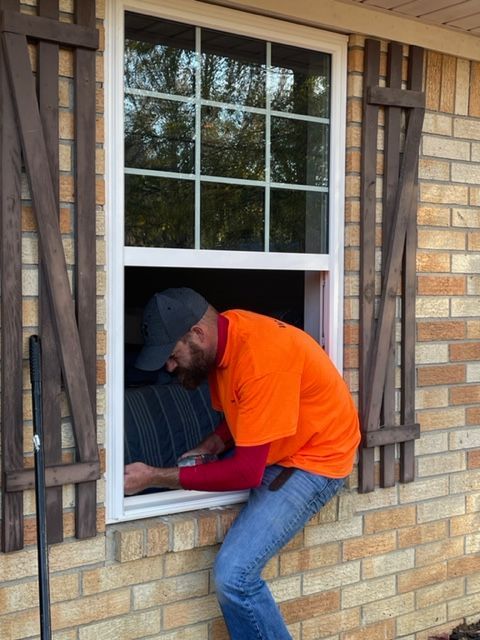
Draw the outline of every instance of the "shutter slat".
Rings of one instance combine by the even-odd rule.
[[[6,69],[4,53],[0,50],[0,134],[0,216],[2,248],[0,257],[1,275],[1,356],[2,360],[1,375],[2,400],[1,405],[2,468],[4,473],[23,465],[23,461],[22,348],[22,308],[21,257],[21,164],[20,143],[17,132],[16,121]],[[23,496],[21,492],[2,496],[2,532],[1,539],[2,551],[14,551],[22,548],[24,536],[23,523]],[[0,9],[19,7],[19,3],[13,0],[0,0]]]

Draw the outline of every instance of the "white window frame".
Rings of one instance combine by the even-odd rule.
[[[106,32],[105,79],[106,118],[106,216],[108,292],[107,297],[107,385],[106,430],[107,461],[106,484],[106,523],[137,519],[202,508],[216,507],[245,500],[245,492],[220,493],[177,491],[123,498],[123,399],[124,271],[126,266],[177,267],[294,270],[305,271],[305,290],[310,302],[305,308],[305,328],[315,335],[322,325],[322,342],[340,372],[343,365],[343,283],[344,261],[344,189],[347,47],[347,37],[342,35],[192,0],[107,0],[105,26]],[[330,162],[329,170],[329,254],[303,254],[124,247],[123,78],[124,11],[132,11],[207,28],[327,53],[331,55]]]

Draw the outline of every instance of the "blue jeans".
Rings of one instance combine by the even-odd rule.
[[[261,574],[265,565],[342,487],[344,480],[328,478],[297,469],[277,491],[270,491],[267,486],[282,470],[281,466],[273,465],[266,468],[261,486],[250,491],[249,499],[230,529],[217,556],[214,568],[214,577],[218,600],[232,640],[292,640],[277,606]]]

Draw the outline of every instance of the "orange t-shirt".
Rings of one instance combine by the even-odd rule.
[[[241,310],[231,310],[223,314],[229,321],[227,342],[222,359],[209,380],[213,407],[223,412],[236,445],[249,446],[271,443],[267,463],[299,468],[330,477],[345,477],[352,471],[355,453],[360,440],[358,415],[347,386],[326,353],[312,337],[297,328],[272,318]]]

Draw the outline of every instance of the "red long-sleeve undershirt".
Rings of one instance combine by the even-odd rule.
[[[236,447],[231,457],[218,461],[191,467],[179,467],[179,480],[182,488],[193,490],[220,491],[228,491],[249,489],[257,486],[261,483],[270,445],[268,443],[263,445],[243,447]]]

